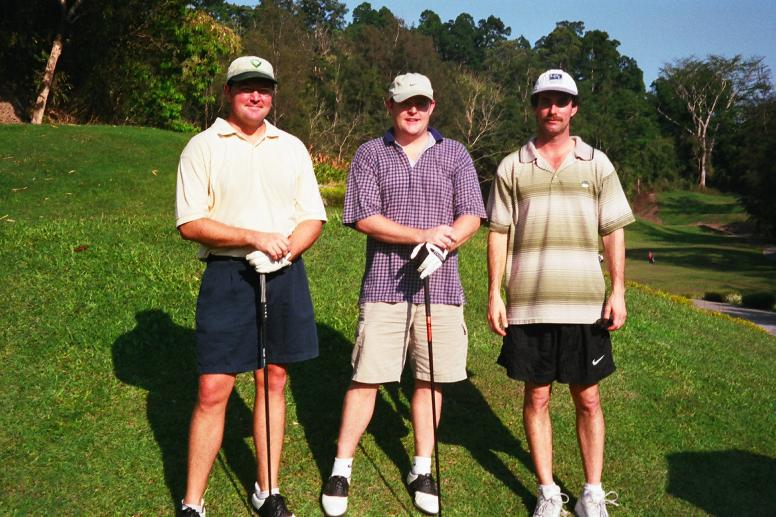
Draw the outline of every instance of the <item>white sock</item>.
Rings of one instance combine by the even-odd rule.
[[[270,494],[276,495],[280,493],[278,486],[274,488],[270,491],[262,491],[256,481],[254,485],[255,490],[255,494],[258,499],[263,501],[264,499],[268,498]]]
[[[340,476],[345,477],[349,482],[351,478],[353,458],[339,458],[335,457],[335,458],[331,474],[331,476]]]
[[[431,470],[431,457],[425,457],[415,456],[412,471],[413,475],[430,474]]]
[[[583,493],[587,493],[593,495],[597,495],[599,496],[604,494],[601,483],[593,484],[585,483],[583,489]]]
[[[204,502],[205,501],[201,500],[199,505],[192,504],[190,503],[185,503],[182,499],[181,504],[182,502],[182,509],[189,508],[194,510],[201,515],[204,509]]]
[[[548,499],[561,493],[560,488],[557,484],[554,483],[550,485],[538,485],[541,491],[544,498]]]

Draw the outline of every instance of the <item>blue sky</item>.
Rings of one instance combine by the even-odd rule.
[[[771,0],[573,0],[557,0],[550,2],[494,0],[448,0],[444,2],[420,2],[416,0],[376,0],[369,2],[375,10],[385,5],[398,17],[404,19],[407,25],[417,25],[420,14],[425,8],[435,11],[443,21],[453,19],[462,12],[468,12],[476,21],[492,14],[498,17],[512,29],[511,39],[523,34],[532,45],[541,37],[551,32],[558,20],[583,21],[587,30],[602,30],[620,42],[620,52],[635,59],[642,70],[647,88],[658,75],[660,66],[677,58],[717,54],[729,57],[740,54],[746,57],[761,56],[770,68],[772,81],[776,81],[776,0]],[[350,11],[363,0],[347,0],[346,4]],[[233,2],[254,6],[257,1],[244,0]]]

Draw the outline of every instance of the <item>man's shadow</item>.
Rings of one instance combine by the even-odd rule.
[[[329,476],[335,454],[343,399],[351,377],[350,356],[354,342],[334,328],[319,322],[318,331],[321,352],[318,360],[292,365],[290,384],[297,407],[297,415],[318,468],[322,482]],[[516,436],[501,422],[477,387],[468,380],[444,386],[444,407],[438,438],[441,444],[457,444],[467,449],[482,467],[506,486],[530,509],[536,502],[535,491],[525,487],[507,465],[496,453],[501,452],[514,457],[532,471],[533,465],[530,456]],[[413,380],[406,370],[401,383],[390,383],[383,386],[378,394],[374,415],[366,432],[372,435],[376,443],[396,467],[396,476],[380,474],[384,482],[406,513],[413,513],[408,505],[409,500],[403,492],[402,478],[411,468],[411,459],[401,440],[412,432],[409,402],[413,389]],[[357,454],[372,463],[363,447],[359,447]]]
[[[194,330],[176,325],[166,313],[156,308],[136,313],[136,328],[116,339],[112,348],[114,372],[119,381],[147,390],[147,419],[162,454],[165,481],[169,490],[172,506],[177,509],[185,492],[189,426],[198,388],[198,377],[196,369]],[[230,478],[241,499],[253,490],[257,467],[254,452],[245,439],[252,436],[252,411],[234,390],[230,398],[222,447],[216,462],[220,462],[229,476],[233,471],[238,479]]]
[[[726,450],[724,451],[680,452],[667,455],[669,474],[667,492],[694,505],[710,515],[723,516],[772,516],[776,507],[776,492],[773,488],[773,481],[776,476],[776,459],[742,450]]]

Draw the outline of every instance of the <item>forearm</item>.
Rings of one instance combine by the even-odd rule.
[[[609,274],[612,287],[612,293],[622,294],[625,290],[624,272],[625,268],[625,249],[624,230],[621,228],[602,237]]]
[[[465,214],[458,217],[454,222],[452,226],[454,238],[454,242],[448,251],[452,251],[461,246],[473,236],[479,228],[481,223],[480,217],[475,215]]]
[[[489,297],[497,296],[500,298],[502,284],[506,263],[508,234],[490,231],[488,237],[487,265],[488,267]]]
[[[290,260],[294,260],[300,256],[311,247],[321,234],[324,222],[320,220],[306,220],[298,224],[289,238],[290,244]]]
[[[418,244],[425,241],[422,238],[422,230],[397,223],[381,215],[374,215],[360,220],[355,223],[355,228],[359,231],[368,235],[373,238],[386,243],[393,244]]]
[[[230,226],[207,218],[201,218],[184,224],[178,227],[179,232],[184,239],[197,242],[211,248],[225,248],[254,247],[257,232],[242,228]]]

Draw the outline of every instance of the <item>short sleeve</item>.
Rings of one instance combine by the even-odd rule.
[[[602,177],[598,202],[599,222],[598,235],[606,235],[635,221],[633,214],[614,167],[606,156],[601,151],[596,151],[596,166],[603,172]]]
[[[382,212],[378,182],[376,174],[376,165],[374,161],[374,154],[369,149],[365,143],[357,151],[352,161],[347,178],[345,200],[343,214],[343,224],[353,226],[358,221],[374,215],[378,215]]]
[[[481,218],[485,218],[485,213],[477,173],[472,159],[465,147],[459,144],[459,150],[457,162],[458,166],[456,170],[454,181],[454,219],[462,215],[475,215]]]
[[[507,233],[511,227],[517,224],[518,211],[516,209],[515,194],[513,191],[513,176],[514,170],[515,154],[513,153],[502,160],[499,166],[491,187],[488,202],[487,213],[489,221],[489,230],[500,233]]]
[[[178,166],[176,190],[176,227],[188,222],[208,216],[211,202],[209,181],[210,177],[208,164],[209,159],[206,147],[203,143],[203,139],[198,135],[190,140],[181,155]]]

